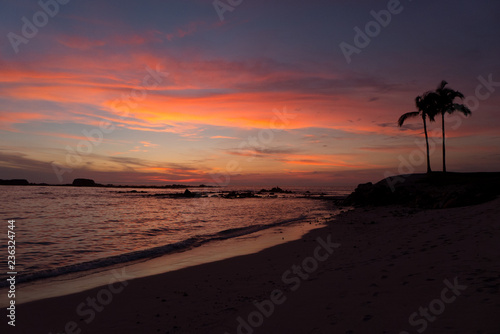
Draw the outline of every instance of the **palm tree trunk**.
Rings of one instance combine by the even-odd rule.
[[[426,142],[427,158],[427,173],[431,173],[430,161],[429,146],[427,129],[425,115],[424,113],[423,118],[424,130]]]
[[[444,111],[442,114],[442,145],[443,163],[443,172],[446,173],[446,162],[445,145],[445,128]]]

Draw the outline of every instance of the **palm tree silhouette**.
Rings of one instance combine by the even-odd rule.
[[[426,117],[428,117],[431,122],[435,120],[438,97],[436,93],[432,92],[427,92],[420,96],[416,96],[415,103],[418,111],[408,112],[399,117],[398,124],[401,127],[408,118],[413,118],[421,115],[423,121],[424,131],[426,143],[427,163],[427,173],[431,173],[430,159],[429,150],[429,146]]]
[[[444,117],[445,113],[451,114],[456,111],[460,111],[462,113],[466,116],[470,115],[471,113],[470,109],[466,106],[462,104],[453,103],[456,98],[464,99],[464,96],[461,92],[450,89],[445,86],[448,84],[444,79],[435,91],[437,93],[432,97],[437,99],[432,103],[436,103],[436,112],[442,115],[442,143],[443,165],[443,172],[446,172],[446,164],[445,141],[445,122]]]

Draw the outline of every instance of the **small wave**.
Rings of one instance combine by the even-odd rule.
[[[178,250],[186,249],[190,247],[195,246],[200,242],[199,238],[191,238],[183,241],[153,248],[109,257],[72,265],[65,266],[53,269],[39,271],[27,274],[19,274],[15,280],[20,283],[32,281],[40,279],[54,277],[66,274],[96,269],[122,263],[149,258],[157,257]],[[9,283],[4,280],[0,282],[0,288],[6,287]]]
[[[147,231],[146,232],[154,233],[165,232],[169,232],[173,230],[173,229],[168,227],[165,227],[161,228],[154,228]]]
[[[17,277],[17,282],[21,283],[73,273],[86,271],[139,260],[153,258],[175,252],[197,247],[208,242],[218,240],[223,240],[246,235],[277,226],[304,220],[306,216],[302,215],[296,218],[280,221],[264,225],[254,225],[245,227],[228,229],[212,234],[194,236],[188,239],[179,242],[142,250],[127,253],[94,260],[72,265],[63,266],[58,268],[38,271],[27,274],[19,274]],[[4,280],[0,282],[0,288],[6,287],[9,283]],[[156,230],[167,230],[162,228],[149,230],[150,233]]]
[[[228,229],[218,232],[209,236],[217,240],[232,238],[240,236],[257,232],[266,229],[286,224],[303,220],[307,217],[304,215],[299,216],[299,217],[291,219],[279,221],[270,224],[260,225],[253,225],[245,227]]]
[[[72,253],[79,254],[94,253],[98,251],[96,250],[75,250],[71,252],[74,252]]]
[[[26,242],[22,242],[22,244],[27,245],[44,245],[42,246],[57,244],[53,242],[34,242],[24,241]]]

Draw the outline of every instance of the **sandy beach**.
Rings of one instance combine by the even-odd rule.
[[[84,292],[18,305],[15,331],[7,329],[11,333],[280,333],[500,333],[500,293],[500,227],[498,223],[500,199],[475,206],[435,210],[419,210],[395,206],[359,208],[342,213],[324,227],[311,231],[299,240],[268,248],[260,252],[134,280],[126,280]]]

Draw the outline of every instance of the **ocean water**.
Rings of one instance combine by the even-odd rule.
[[[276,198],[267,194],[260,198],[224,198],[220,196],[222,191],[256,191],[261,188],[191,188],[192,192],[201,193],[205,197],[195,198],[171,198],[163,195],[182,193],[185,189],[140,189],[118,188],[35,186],[1,186],[0,191],[0,216],[4,222],[4,232],[0,233],[0,253],[6,255],[1,258],[0,287],[6,286],[7,258],[7,226],[10,219],[15,220],[17,282],[23,282],[104,267],[140,259],[146,259],[201,245],[211,241],[236,237],[279,225],[324,220],[332,215],[332,201],[306,198],[305,195],[317,197],[321,194],[330,195],[346,195],[352,191],[350,187],[300,188],[283,188],[294,193],[278,194]]]

